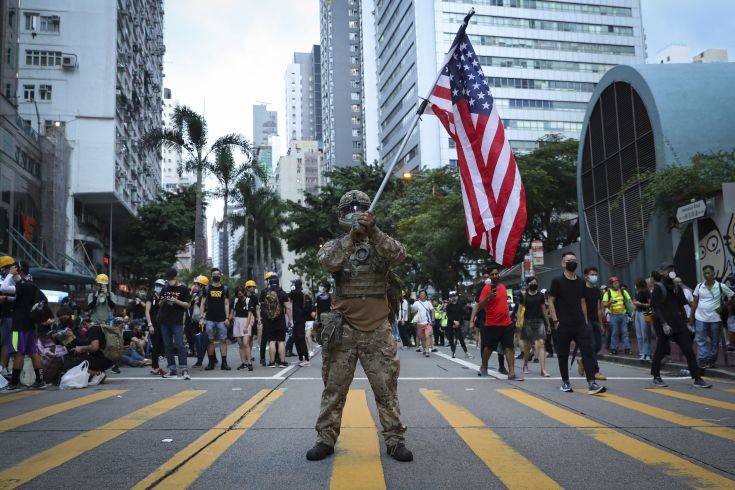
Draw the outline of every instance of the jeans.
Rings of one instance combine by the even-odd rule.
[[[626,351],[630,349],[630,343],[628,330],[627,325],[628,327],[629,317],[625,314],[613,314],[610,319],[610,323],[612,331],[611,344],[611,351],[617,351],[620,338],[622,337],[623,346]]]
[[[144,359],[144,357],[137,352],[129,347],[125,348],[120,359],[122,363],[128,366],[134,367],[138,367]]]
[[[718,356],[718,352],[721,322],[703,322],[695,319],[695,340],[697,347],[697,360],[700,364],[704,362],[715,362]],[[711,339],[711,344],[708,346],[708,338]]]
[[[178,355],[179,367],[183,369],[187,368],[187,352],[184,345],[183,334],[183,325],[171,325],[163,324],[160,326],[169,369],[176,369],[175,355]]]
[[[399,333],[398,322],[394,321],[391,326],[392,330],[392,335],[394,339],[394,340],[399,341],[401,338]]]
[[[651,326],[650,322],[646,321],[644,312],[636,311],[635,316],[636,338],[637,338],[639,355],[651,356]]]

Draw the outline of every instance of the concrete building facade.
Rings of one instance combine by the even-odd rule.
[[[268,110],[266,104],[255,104],[253,107],[253,144],[258,145],[269,145],[269,136],[274,136],[278,134],[277,112]]]
[[[365,162],[364,92],[363,39],[363,13],[360,0],[344,0],[340,1],[320,0],[321,80],[322,111],[325,169],[361,164]]]
[[[163,190],[170,192],[175,192],[196,184],[196,175],[192,172],[188,172],[183,168],[182,151],[162,147],[161,152],[161,186]],[[163,120],[165,125],[170,124],[173,110],[179,103],[172,96],[170,89],[164,87],[163,94]]]
[[[322,141],[321,102],[321,85],[320,46],[315,45],[309,53],[294,53],[293,62],[287,65],[285,76],[286,137],[288,141],[295,140],[309,140]]]
[[[104,255],[111,249],[110,230],[122,230],[126,221],[135,215],[138,206],[156,197],[160,191],[160,158],[158,152],[145,148],[141,143],[142,135],[162,125],[163,27],[163,0],[124,0],[110,1],[83,0],[24,0],[19,11],[19,60],[17,99],[20,116],[41,134],[51,130],[63,132],[71,145],[70,197],[65,207],[70,223],[66,240],[67,253],[81,261],[88,261],[100,269]]]
[[[713,48],[706,49],[694,56],[690,55],[692,50],[690,46],[682,44],[673,44],[668,46],[656,53],[654,60],[656,64],[681,63],[699,63],[722,62],[728,62],[728,53],[726,49]]]
[[[596,83],[607,70],[618,64],[643,63],[646,59],[639,0],[592,0],[583,2],[522,0],[375,0],[375,28],[381,160],[386,164],[394,157],[420,98],[428,93],[459,26],[471,6],[476,12],[467,31],[479,58],[512,147],[517,151],[527,151],[539,146],[539,139],[551,133],[578,140],[587,103]],[[456,164],[456,148],[435,117],[424,117],[400,158],[399,169],[431,168]]]

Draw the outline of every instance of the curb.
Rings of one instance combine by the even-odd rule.
[[[608,354],[597,354],[598,360],[620,364],[648,368],[651,366],[651,361],[642,361],[636,358],[620,356],[616,356]],[[735,371],[718,368],[708,368],[703,370],[703,376],[714,378],[730,380],[735,382]],[[663,362],[661,366],[662,370],[669,370],[677,372],[682,369],[689,369],[686,364],[674,362]]]

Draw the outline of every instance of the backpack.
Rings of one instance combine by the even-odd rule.
[[[123,350],[123,334],[111,325],[103,324],[101,327],[105,338],[106,346],[103,350],[104,357],[113,362],[120,360]]]
[[[270,320],[274,320],[279,317],[282,313],[282,306],[278,296],[278,291],[274,289],[269,289],[265,294],[264,300],[264,304],[265,316]]]

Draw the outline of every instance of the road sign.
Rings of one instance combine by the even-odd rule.
[[[705,216],[707,208],[706,204],[704,200],[700,200],[695,202],[678,208],[676,215],[678,223],[682,224]]]
[[[543,242],[540,240],[533,240],[531,243],[531,249],[533,261],[533,265],[544,265],[544,257]]]

